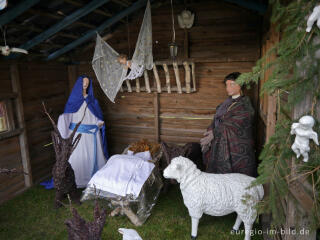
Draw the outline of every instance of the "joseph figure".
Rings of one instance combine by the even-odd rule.
[[[256,167],[253,136],[253,128],[254,110],[251,104],[249,97],[241,95],[241,87],[236,83],[236,79],[240,76],[240,72],[233,72],[225,77],[224,82],[226,86],[226,90],[229,97],[216,108],[216,113],[212,122],[204,134],[205,136],[200,140],[203,156],[203,160],[205,167],[205,171],[211,173],[240,173],[252,176],[256,176]]]

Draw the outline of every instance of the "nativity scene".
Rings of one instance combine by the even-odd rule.
[[[319,7],[317,1],[291,1],[161,0],[122,0],[40,1],[0,0],[0,24],[3,40],[0,44],[2,54],[0,72],[0,213],[1,239],[123,239],[127,240],[246,239],[316,240],[319,236],[320,208],[317,198],[320,190],[319,179],[319,125],[320,115],[318,70],[319,34]]]

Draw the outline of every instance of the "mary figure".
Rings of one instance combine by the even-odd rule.
[[[79,76],[68,99],[64,109],[64,113],[59,116],[58,123],[58,128],[63,138],[67,138],[75,127],[78,122],[82,121],[74,138],[80,133],[82,134],[81,138],[76,148],[73,152],[69,159],[69,161],[75,173],[75,180],[78,188],[84,188],[87,184],[95,172],[105,165],[108,158],[107,141],[105,133],[105,126],[101,109],[93,94],[92,80],[85,76]],[[43,183],[47,189],[53,188],[53,181],[48,181],[47,183]]]

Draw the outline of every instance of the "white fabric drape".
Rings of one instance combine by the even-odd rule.
[[[134,196],[134,199],[138,197],[143,185],[150,175],[155,165],[147,161],[151,159],[151,155],[149,154],[142,153],[138,154],[131,155],[121,154],[111,156],[105,166],[95,173],[89,182],[88,187],[96,188],[99,192],[99,190],[122,196],[130,195]]]
[[[150,2],[148,1],[143,20],[140,30],[135,49],[131,63],[131,70],[127,76],[127,68],[117,61],[118,53],[97,34],[96,46],[92,62],[92,66],[102,89],[109,99],[113,102],[123,82],[128,79],[132,80],[142,76],[145,69],[151,70],[153,66],[152,41],[152,34],[151,11]]]

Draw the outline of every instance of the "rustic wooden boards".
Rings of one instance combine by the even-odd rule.
[[[45,115],[44,115],[41,103],[44,101],[51,115],[57,120],[58,115],[62,113],[69,93],[68,76],[68,70],[66,65],[53,63],[46,64],[36,63],[30,63],[18,65],[20,76],[20,81],[22,92],[22,97],[29,149],[31,168],[33,175],[33,181],[38,182],[51,175],[51,171],[55,158],[52,146],[44,147],[44,145],[51,142],[51,137],[50,132],[53,128]]]
[[[103,111],[107,128],[108,144],[111,154],[122,152],[127,145],[135,141],[145,138],[152,141],[158,139],[157,132],[161,141],[166,141],[180,144],[190,142],[198,142],[204,131],[211,122],[217,105],[221,103],[226,97],[225,87],[223,81],[224,77],[229,73],[235,71],[245,72],[250,70],[254,63],[252,62],[224,62],[220,63],[212,62],[202,62],[200,63],[195,63],[196,67],[195,69],[198,81],[197,92],[190,94],[179,94],[176,92],[167,93],[167,89],[162,90],[161,94],[157,93],[150,94],[146,92],[119,92],[115,100],[115,103],[111,103],[101,90],[90,65],[86,64],[79,65],[79,74],[87,74],[94,78],[94,91]],[[159,71],[159,77],[161,80],[161,85],[165,87],[166,79],[165,73]],[[171,81],[174,77],[173,70],[170,74]],[[181,79],[185,79],[185,75],[181,74]],[[141,87],[145,83],[141,80]],[[182,64],[180,67],[185,68]]]
[[[195,66],[194,62],[190,61],[179,61],[168,60],[164,61],[155,61],[151,72],[146,70],[145,69],[143,77],[144,79],[144,84],[140,85],[140,80],[136,79],[132,81],[126,80],[124,83],[120,92],[126,91],[129,92],[146,92],[150,93],[153,91],[159,93],[167,92],[168,93],[174,92],[183,93],[191,93],[196,91],[196,73]],[[150,78],[154,83],[152,87],[150,87]],[[135,83],[135,87],[131,86]],[[181,78],[181,75],[185,77]]]

